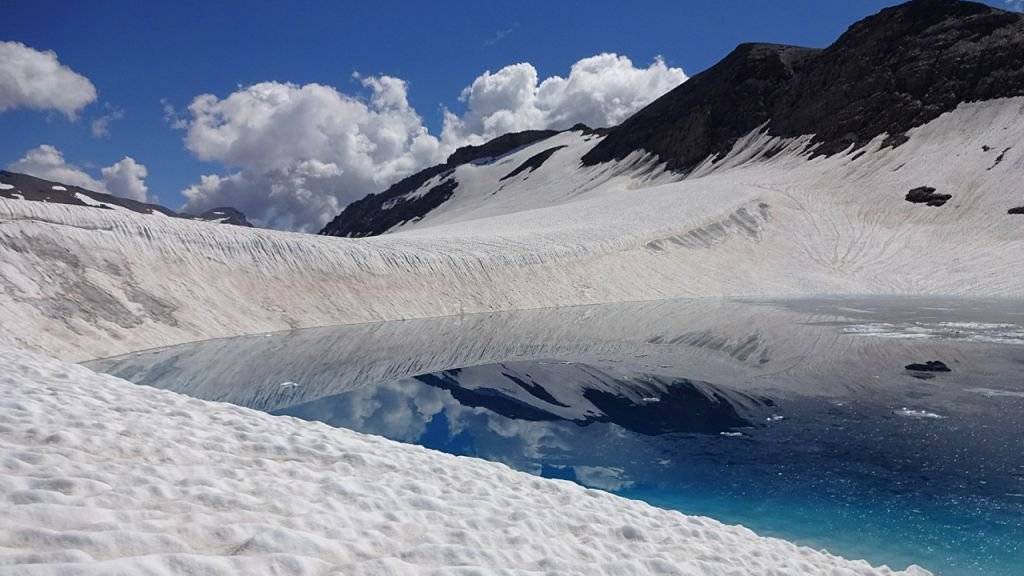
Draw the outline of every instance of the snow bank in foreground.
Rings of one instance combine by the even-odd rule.
[[[5,390],[0,413],[0,570],[24,574],[476,574],[766,575],[771,574],[862,576],[881,574],[928,575],[915,566],[902,573],[850,561],[706,519],[663,510],[562,481],[539,479],[494,463],[446,455],[316,423],[281,417],[137,386],[69,364],[9,348],[0,348],[0,385]]]

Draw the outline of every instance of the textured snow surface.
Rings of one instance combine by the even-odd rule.
[[[757,535],[746,529],[661,509],[562,481],[537,478],[494,463],[446,455],[340,429],[146,388],[31,353],[0,347],[0,382],[5,392],[0,403],[0,573],[31,574],[500,574],[820,575],[929,574],[916,567],[896,573]]]
[[[421,220],[378,238],[348,239],[246,229],[103,210],[0,199],[0,341],[72,359],[95,358],[179,342],[302,327],[502,310],[679,297],[790,297],[817,294],[890,294],[1024,297],[1024,242],[1019,217],[1006,212],[1023,201],[1020,185],[1024,153],[1024,97],[964,105],[909,133],[909,140],[897,148],[881,148],[882,136],[860,151],[812,159],[803,139],[783,141],[756,132],[741,140],[727,157],[701,165],[686,179],[661,171],[649,158],[629,158],[619,163],[580,169],[577,158],[599,139],[566,132],[489,163],[460,166],[455,172],[460,184],[450,200]],[[905,202],[907,190],[926,185],[953,198],[941,208]],[[500,181],[525,159],[556,145],[564,145],[537,170]],[[994,160],[1006,148],[1003,162]]]

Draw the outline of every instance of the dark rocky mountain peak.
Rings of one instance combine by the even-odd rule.
[[[670,169],[685,172],[709,156],[727,153],[738,139],[764,124],[772,135],[787,137],[813,134],[817,154],[833,154],[854,146],[861,146],[882,133],[889,134],[886,144],[894,147],[904,142],[906,131],[927,122],[965,102],[1024,95],[1024,16],[971,2],[955,0],[917,0],[884,10],[854,24],[829,47],[820,49],[764,44],[742,44],[716,65],[680,85],[610,131],[608,136],[582,159],[586,166],[623,158],[640,149],[657,155]]]
[[[175,212],[162,206],[138,201],[95,191],[73,185],[47,180],[26,174],[6,171],[0,171],[0,184],[6,185],[0,191],[0,197],[19,200],[92,207],[110,210],[121,208],[144,214],[161,213],[168,216],[178,216]]]
[[[550,137],[559,132],[555,130],[529,130],[505,134],[480,145],[469,145],[458,148],[448,158],[446,164],[451,167],[483,159],[492,159],[508,154],[516,149]]]
[[[246,227],[254,227],[247,219],[244,213],[232,207],[218,207],[206,211],[198,215],[182,215],[197,220],[209,221]]]

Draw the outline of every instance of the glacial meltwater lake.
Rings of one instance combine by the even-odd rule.
[[[456,454],[483,458],[546,477],[566,479],[658,505],[746,526],[761,534],[900,569],[913,562],[941,575],[1018,576],[1024,573],[1024,303],[1011,301],[889,298],[822,299],[778,302],[664,301],[525,311],[311,329],[200,342],[90,362],[89,367],[138,383],[379,435]]]

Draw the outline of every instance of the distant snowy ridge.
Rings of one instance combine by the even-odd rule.
[[[0,501],[0,563],[20,574],[325,574],[373,575],[384,574],[586,574],[759,576],[769,573],[832,576],[925,576],[930,573],[915,566],[899,572],[833,556],[701,517],[688,516],[562,481],[541,479],[496,463],[447,455],[345,430],[151,389],[34,354],[0,347],[3,429],[0,439],[0,489],[8,496]]]
[[[87,189],[79,186],[61,184],[26,174],[0,170],[0,199],[7,199],[91,207],[107,210],[131,211],[140,214],[158,216],[166,216],[251,227],[252,225],[240,211],[229,207],[214,208],[198,215],[175,212],[163,206]]]
[[[74,359],[94,358],[178,342],[309,326],[668,297],[793,296],[830,293],[949,295],[1024,297],[1024,237],[1020,232],[1024,217],[1007,211],[1024,200],[1019,182],[1024,160],[1024,97],[965,104],[908,133],[908,141],[895,149],[881,146],[884,134],[858,152],[811,158],[800,139],[782,140],[757,131],[740,140],[728,156],[698,168],[681,181],[643,156],[565,173],[599,138],[572,130],[527,146],[489,163],[460,165],[455,171],[459,181],[484,183],[458,191],[443,206],[395,233],[365,239],[347,239],[206,224],[116,211],[0,199],[0,340]],[[538,169],[505,180],[506,189],[494,195],[490,186],[532,156],[562,144]],[[907,190],[926,185],[953,196],[943,207],[906,202]]]

